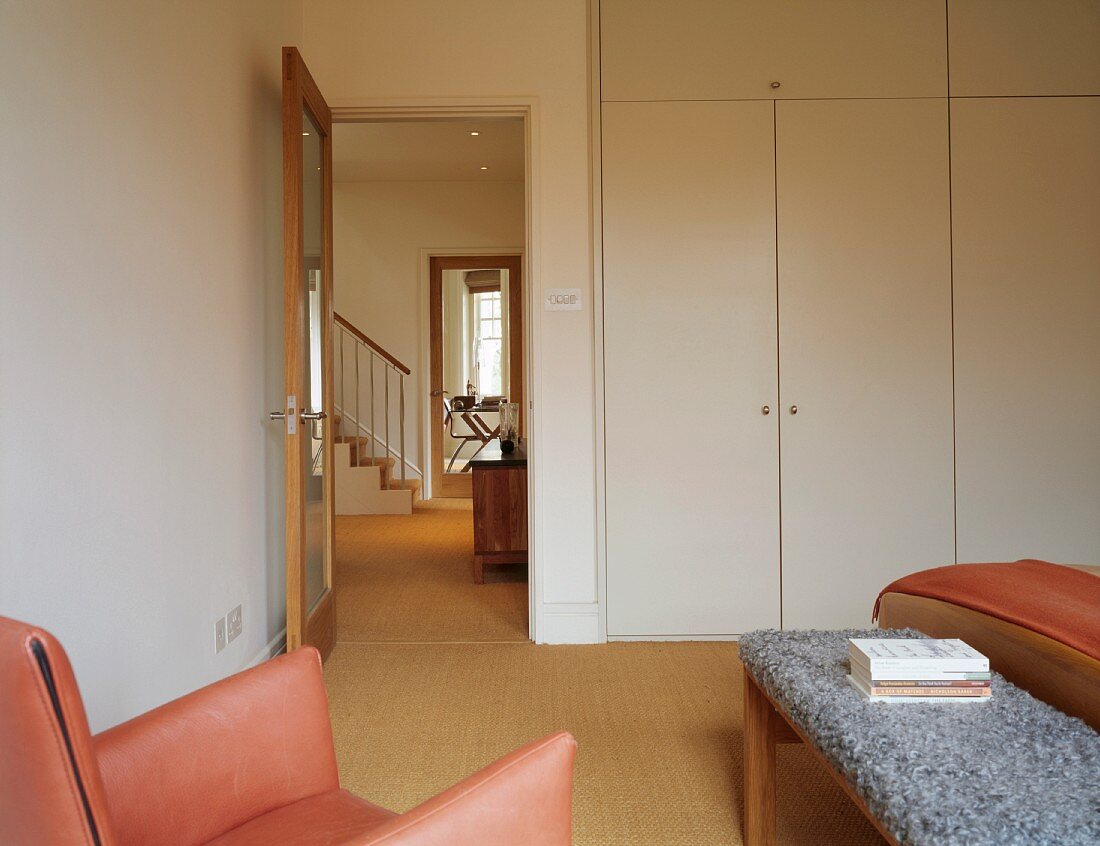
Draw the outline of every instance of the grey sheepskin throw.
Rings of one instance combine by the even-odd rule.
[[[872,630],[836,631],[754,631],[740,640],[740,657],[757,682],[779,703],[863,799],[871,811],[900,844],[915,846],[1100,846],[1100,736],[1079,719],[1071,718],[994,674],[991,703],[871,703],[864,700],[846,683],[848,637],[924,637],[913,630]]]

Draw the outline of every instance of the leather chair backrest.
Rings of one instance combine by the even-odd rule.
[[[117,842],[111,827],[85,713],[71,667],[62,647],[49,633],[18,621],[0,616],[0,841],[7,846],[113,846]]]

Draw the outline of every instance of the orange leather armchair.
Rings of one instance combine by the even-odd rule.
[[[576,741],[563,732],[527,745],[401,816],[362,800],[340,788],[319,658],[315,649],[302,648],[197,691],[93,737],[67,657],[59,643],[45,631],[0,616],[0,842],[9,846],[152,846],[308,844],[312,846],[428,846],[568,846],[571,841],[572,767]]]

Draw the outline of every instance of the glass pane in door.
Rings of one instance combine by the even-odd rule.
[[[303,219],[304,241],[302,283],[308,308],[303,309],[302,336],[305,342],[302,407],[304,412],[319,412],[324,409],[322,372],[323,304],[322,264],[323,242],[323,148],[321,135],[310,113],[305,110],[303,120]],[[324,420],[302,420],[304,497],[305,504],[306,578],[307,608],[312,609],[323,594],[325,589],[324,446]]]

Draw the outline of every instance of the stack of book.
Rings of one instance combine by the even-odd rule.
[[[848,681],[866,700],[878,702],[989,702],[991,694],[989,659],[959,639],[849,639],[850,675]]]

